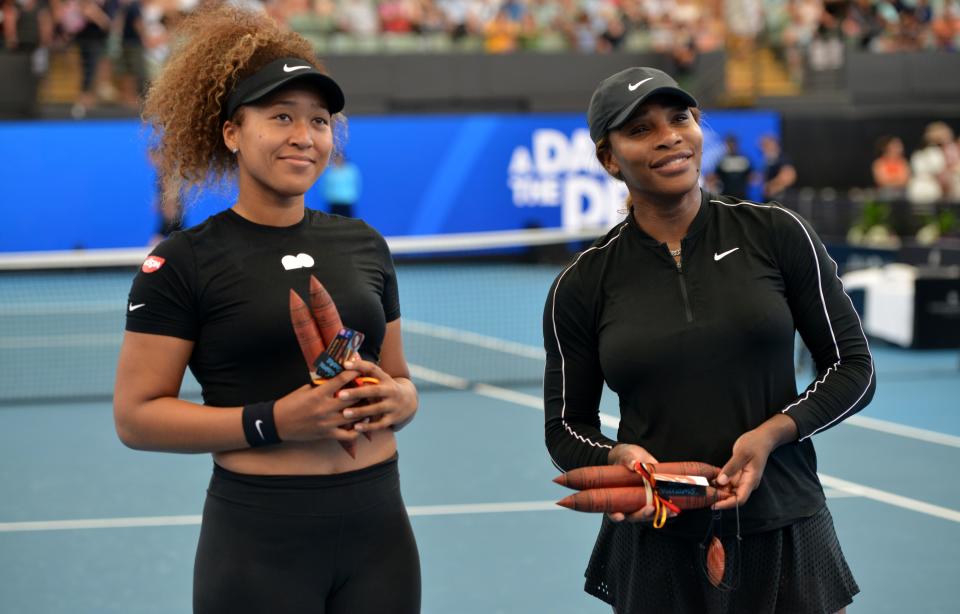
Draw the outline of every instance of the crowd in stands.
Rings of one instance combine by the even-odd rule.
[[[955,0],[789,0],[780,4],[780,10],[769,12],[765,23],[767,35],[774,46],[782,50],[794,79],[800,82],[803,68],[807,64],[814,70],[836,69],[842,66],[844,50],[849,48],[880,53],[932,50],[955,51],[960,48],[960,3]]]
[[[76,75],[81,92],[73,108],[74,117],[82,117],[99,98],[134,106],[151,74],[162,63],[181,17],[207,3],[226,1],[264,11],[311,40],[321,55],[340,53],[441,52],[509,53],[527,51],[567,51],[601,53],[618,51],[655,52],[671,56],[682,80],[684,70],[692,68],[699,54],[723,48],[732,54],[761,45],[778,50],[800,84],[803,67],[829,68],[841,65],[845,48],[857,48],[878,52],[909,51],[925,49],[956,50],[960,45],[960,0],[0,0],[0,49],[5,53],[28,55],[35,74],[45,73],[49,51],[75,46],[82,61]]]
[[[332,36],[348,37],[359,40],[382,34],[388,40],[409,41],[409,49],[416,50],[419,43],[424,49],[480,51],[491,53],[508,53],[527,50],[540,51],[568,50],[589,53],[615,51],[624,48],[653,50],[676,55],[682,60],[695,53],[717,49],[724,44],[724,30],[720,2],[693,0],[641,0],[630,2],[614,0],[342,0],[338,3],[332,0],[272,0],[267,9],[279,19],[316,40]]]

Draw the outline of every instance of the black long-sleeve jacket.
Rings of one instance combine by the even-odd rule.
[[[875,387],[873,363],[860,321],[837,276],[837,267],[808,223],[795,213],[776,204],[757,204],[703,192],[700,209],[681,244],[682,260],[678,267],[665,245],[645,234],[630,216],[574,259],[557,277],[547,297],[543,322],[547,359],[544,384],[546,444],[553,462],[562,470],[607,463],[609,450],[618,442],[641,444],[660,461],[693,460],[724,466],[738,437],[782,411],[796,422],[800,438],[772,452],[761,483],[740,511],[744,533],[773,529],[814,514],[825,502],[816,471],[816,456],[810,437],[860,410],[871,400]],[[601,434],[598,407],[604,381],[619,396],[621,419],[616,442]],[[795,330],[814,356],[818,377],[798,395],[794,367]],[[707,513],[685,513],[667,525],[673,532],[693,534],[701,530]]]

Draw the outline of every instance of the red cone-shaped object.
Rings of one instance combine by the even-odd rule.
[[[579,468],[561,475],[553,480],[557,484],[578,490],[598,488],[611,488],[631,486],[643,486],[643,475],[623,465],[605,465]],[[699,476],[704,477],[711,481],[715,479],[719,473],[720,469],[708,464],[697,462],[667,462],[669,463],[649,464],[644,465],[648,472],[656,474]]]

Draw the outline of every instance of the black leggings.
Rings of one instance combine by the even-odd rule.
[[[384,463],[352,472],[327,476],[260,476],[235,474],[215,465],[207,496],[195,564],[193,601],[195,614],[232,613],[269,613],[356,614],[366,612],[412,614],[420,612],[420,568],[416,543],[400,493],[396,458]]]

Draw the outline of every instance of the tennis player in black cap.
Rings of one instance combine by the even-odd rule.
[[[617,613],[723,614],[798,613],[832,614],[844,610],[858,590],[840,548],[818,475],[812,437],[865,407],[875,390],[873,361],[858,318],[837,277],[837,268],[808,222],[775,203],[761,204],[708,193],[699,186],[703,138],[696,99],[662,71],[638,66],[618,73],[601,82],[590,101],[588,121],[598,160],[609,174],[625,182],[629,193],[627,218],[570,263],[551,286],[544,310],[546,443],[553,462],[564,471],[586,466],[696,460],[723,468],[716,484],[736,494],[707,510],[684,511],[657,530],[650,523],[654,507],[604,517],[586,574],[585,591],[613,605]],[[793,347],[796,330],[811,350],[817,367],[817,378],[798,394],[793,365]],[[621,418],[616,440],[601,433],[598,407],[604,382],[619,396]],[[723,577],[708,578],[706,557],[715,536],[724,547]]]
[[[340,86],[323,71],[306,39],[281,29],[267,16],[224,7],[196,14],[178,28],[184,38],[147,95],[145,117],[157,131],[155,158],[160,176],[177,178],[196,188],[211,178],[237,177],[238,195],[234,205],[191,229],[174,233],[151,252],[132,284],[115,389],[115,423],[122,442],[133,448],[172,452],[213,452],[214,468],[207,496],[195,564],[193,601],[195,613],[416,613],[421,605],[418,551],[400,493],[395,432],[413,418],[419,401],[402,352],[397,281],[384,238],[363,222],[306,209],[303,196],[326,167],[334,144],[334,130],[345,102]],[[366,335],[358,354],[344,373],[313,387],[290,319],[290,289],[306,299],[311,277],[316,277],[331,294],[345,325]],[[177,398],[187,365],[202,387],[203,405]],[[359,375],[377,378],[379,384],[344,390],[344,385]],[[353,442],[356,456],[345,453],[343,442]]]

